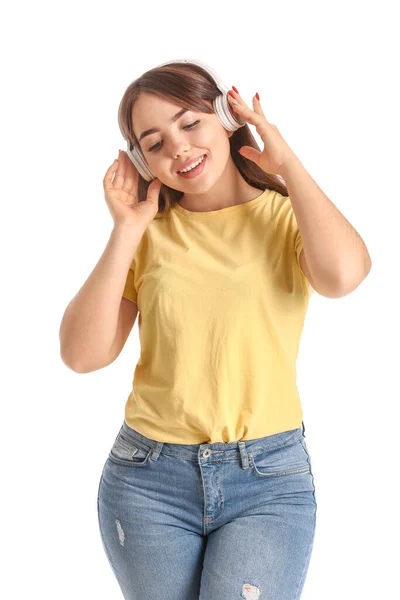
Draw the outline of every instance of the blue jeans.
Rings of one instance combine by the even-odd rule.
[[[304,436],[304,423],[299,428],[252,440],[221,443],[182,445],[151,440],[128,426],[124,420],[106,461],[101,475],[97,500],[99,527],[104,550],[125,599],[132,600],[279,600],[298,600],[301,595],[310,561],[314,538],[317,505],[310,459]]]

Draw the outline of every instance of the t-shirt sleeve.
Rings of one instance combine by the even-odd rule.
[[[134,275],[135,271],[134,262],[133,260],[129,268],[125,284],[124,290],[122,296],[137,304],[137,292],[135,288],[134,281]]]
[[[300,264],[300,254],[304,247],[302,238],[298,226],[296,225],[294,240],[294,248],[297,259],[297,263],[302,277],[303,285],[309,297],[311,296],[314,290],[306,276],[303,271]]]

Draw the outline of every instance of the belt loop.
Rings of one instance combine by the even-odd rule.
[[[304,421],[302,421],[303,435],[305,438],[305,430]]]
[[[164,444],[164,442],[157,442],[151,452],[151,459],[155,461],[156,460],[158,459],[159,455],[160,454]]]
[[[247,453],[245,441],[238,441],[238,445],[241,457],[242,464],[242,468],[244,469],[248,469],[249,468],[249,464],[248,455]]]

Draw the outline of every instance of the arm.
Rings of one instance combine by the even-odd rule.
[[[143,230],[136,227],[123,225],[114,227],[107,245],[99,261],[82,287],[66,308],[62,320],[59,333],[61,358],[68,367],[77,372],[87,372],[96,370],[112,362],[114,355],[114,344],[117,335],[121,301],[129,268],[134,254],[143,234]]]
[[[371,267],[371,259],[365,244],[361,237],[348,221],[318,186],[297,157],[294,157],[283,166],[281,174],[287,186],[290,199],[303,242],[304,249],[300,256],[304,273],[310,275],[310,282],[316,291],[327,297],[339,297],[347,294],[354,290],[367,276]]]

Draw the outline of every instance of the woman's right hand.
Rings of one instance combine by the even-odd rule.
[[[149,186],[146,201],[137,202],[139,173],[126,152],[120,150],[118,159],[109,167],[104,178],[103,183],[106,201],[114,222],[114,226],[125,225],[130,225],[141,228],[145,230],[158,211],[159,205],[159,195],[161,184],[159,179],[153,180]],[[112,179],[115,172],[115,177],[112,182]]]

